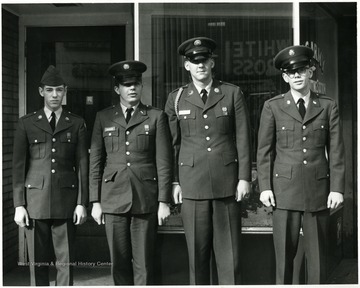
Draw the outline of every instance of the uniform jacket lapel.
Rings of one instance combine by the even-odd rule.
[[[73,125],[73,124],[70,117],[68,117],[69,112],[65,110],[63,110],[61,114],[60,118],[57,124],[55,129],[54,134],[58,133],[66,129],[67,129]]]
[[[204,108],[204,104],[202,101],[201,97],[198,92],[193,82],[191,82],[188,87],[187,92],[187,96],[186,94],[185,100],[198,107],[202,109]]]
[[[43,109],[41,109],[37,111],[36,114],[37,115],[35,121],[34,120],[34,125],[41,129],[50,134],[53,134],[53,132],[50,125],[45,113]]]
[[[303,122],[303,120],[301,116],[295,103],[291,93],[290,90],[285,94],[281,108],[283,111],[295,119],[300,122]]]
[[[313,92],[311,92],[309,103],[308,105],[304,119],[304,123],[312,119],[322,112],[324,108],[320,105],[319,97]]]
[[[125,117],[122,111],[120,104],[119,104],[115,107],[114,114],[112,120],[113,121],[121,126],[125,128],[127,127],[127,124],[125,120]]]
[[[145,105],[140,102],[139,105],[130,119],[129,123],[127,125],[128,128],[134,126],[135,126],[141,123],[150,117],[147,114],[147,110]]]
[[[205,105],[204,111],[216,105],[224,96],[224,95],[221,90],[219,81],[218,81],[214,79],[213,82],[208,98],[208,99]]]

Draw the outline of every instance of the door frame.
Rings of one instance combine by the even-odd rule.
[[[134,57],[134,24],[132,14],[127,12],[123,13],[119,12],[109,13],[102,13],[100,12],[96,14],[91,14],[89,18],[85,13],[79,17],[74,17],[74,15],[54,14],[50,15],[46,14],[28,15],[19,15],[19,118],[30,111],[26,111],[26,102],[27,98],[26,91],[26,70],[26,62],[25,53],[26,31],[28,26],[37,27],[61,27],[84,26],[125,26],[125,36],[127,44],[125,54],[127,59],[130,59]]]

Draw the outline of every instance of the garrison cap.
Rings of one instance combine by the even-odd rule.
[[[142,73],[146,71],[147,67],[145,64],[139,61],[133,60],[125,60],[127,61],[123,61],[115,63],[109,67],[108,72],[122,84],[127,84],[131,83],[140,82],[142,81]]]
[[[282,50],[275,56],[274,61],[275,68],[285,72],[291,70],[303,67],[311,64],[314,53],[312,49],[306,46],[296,45],[298,46],[291,46],[286,48]]]
[[[50,65],[44,73],[42,77],[40,82],[42,85],[53,86],[59,86],[64,84],[65,86],[65,82],[60,73],[60,72],[55,66],[51,65]]]
[[[204,60],[212,57],[213,55],[213,51],[215,50],[216,46],[216,45],[215,41],[209,38],[205,37],[195,37],[197,38],[192,38],[185,41],[178,47],[178,53],[183,56],[184,56],[190,60]]]

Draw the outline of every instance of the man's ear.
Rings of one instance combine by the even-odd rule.
[[[214,68],[215,66],[215,62],[211,57],[211,68]]]
[[[191,63],[187,60],[185,60],[184,65],[185,69],[188,71],[190,71],[190,64],[188,63]]]
[[[44,89],[41,87],[38,88],[40,96],[43,97],[44,97]]]
[[[282,73],[282,76],[285,82],[288,83],[289,83],[289,78],[287,74],[286,73]]]
[[[120,95],[120,91],[119,86],[114,86],[114,91],[119,95]]]

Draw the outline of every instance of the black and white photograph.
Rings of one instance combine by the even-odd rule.
[[[358,287],[358,105],[358,1],[236,1],[188,0],[32,1],[2,0],[2,74],[1,104],[2,162],[2,286],[220,286],[269,287],[294,285]]]

